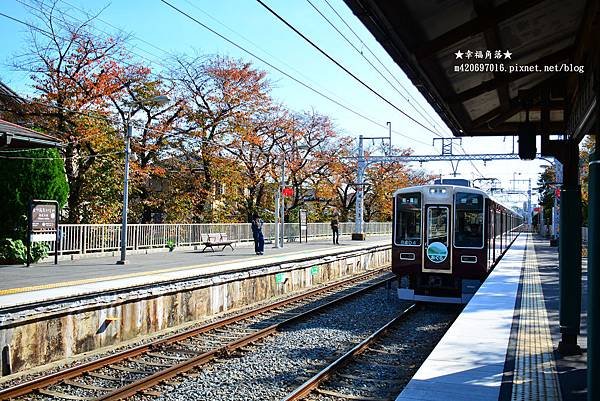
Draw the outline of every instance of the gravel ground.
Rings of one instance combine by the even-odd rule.
[[[226,360],[197,370],[197,376],[193,377],[177,378],[180,383],[175,386],[165,385],[155,388],[163,395],[153,399],[162,401],[181,400],[224,400],[255,401],[279,400],[304,380],[369,335],[377,328],[406,308],[409,304],[395,300],[395,288],[390,291],[381,288],[303,322],[292,326],[252,347],[254,351],[240,353]],[[137,400],[151,399],[150,397],[138,396]]]
[[[310,291],[333,283],[331,282],[310,288],[305,291],[290,293],[261,302],[250,305],[247,307],[216,315],[201,321],[192,322],[178,327],[162,331],[153,335],[147,336],[115,346],[105,349],[94,351],[76,356],[69,360],[56,362],[29,370],[4,377],[0,377],[0,390],[12,387],[21,383],[33,380],[74,366],[78,366],[91,361],[140,345],[147,344],[158,339],[188,330],[192,327],[207,324],[221,320],[277,301],[293,297],[301,293]]]
[[[441,338],[453,320],[458,310],[456,306],[430,305],[411,315],[404,321],[391,330],[375,344],[319,387],[320,390],[331,391],[352,396],[361,396],[366,398],[394,400],[401,391]],[[314,392],[307,399],[313,401],[338,401],[343,399]]]

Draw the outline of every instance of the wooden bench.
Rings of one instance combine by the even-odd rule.
[[[228,246],[234,251],[232,244],[236,242],[228,239],[227,233],[211,233],[209,234],[201,234],[200,240],[202,245],[204,245],[203,252],[209,247],[214,253],[215,251],[214,247],[222,247],[221,252]]]

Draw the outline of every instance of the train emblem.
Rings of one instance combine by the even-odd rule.
[[[448,255],[448,249],[443,243],[439,242],[432,242],[427,249],[427,255],[428,259],[435,263],[441,263],[445,261]]]

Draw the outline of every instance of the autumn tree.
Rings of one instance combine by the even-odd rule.
[[[542,173],[541,173],[537,183],[538,187],[540,201],[538,202],[544,207],[544,219],[547,225],[552,221],[552,208],[554,207],[555,191],[558,187],[557,187],[555,170],[553,166],[547,166]]]
[[[587,224],[588,214],[588,210],[589,196],[588,189],[589,167],[590,157],[595,147],[595,136],[586,136],[582,142],[580,146],[580,177],[582,196],[582,215],[584,224]]]
[[[327,220],[330,214],[331,208],[336,208],[340,214],[340,221],[347,221],[351,219],[355,205],[356,188],[354,184],[356,181],[356,164],[354,148],[352,139],[348,137],[339,137],[337,143],[337,148],[335,154],[328,158],[328,162],[325,169],[319,174],[311,177],[312,184],[315,189],[314,192],[316,200],[319,201],[318,213],[320,220]]]
[[[269,87],[265,72],[254,69],[251,64],[222,57],[213,58],[180,56],[174,59],[173,81],[177,84],[181,99],[185,99],[183,114],[187,120],[185,128],[189,133],[189,137],[180,149],[183,157],[201,166],[203,182],[197,194],[199,198],[197,213],[201,221],[212,221],[212,207],[217,179],[214,175],[213,160],[223,155],[222,147],[224,138],[235,125],[236,120],[241,120],[260,110],[266,104],[270,104]]]
[[[367,184],[365,189],[364,210],[364,221],[391,221],[392,215],[392,193],[398,189],[418,185],[423,185],[432,180],[432,177],[420,170],[413,170],[407,164],[395,161],[393,162],[376,164],[367,169],[365,181]],[[411,151],[407,150],[401,151],[397,148],[393,153],[405,156],[410,155]]]
[[[114,93],[110,98],[114,109],[120,117],[120,130],[125,133],[129,123],[132,127],[131,150],[135,156],[131,162],[131,197],[132,219],[145,223],[151,222],[152,214],[161,210],[161,193],[155,188],[161,188],[166,172],[163,161],[174,157],[180,137],[189,132],[179,127],[184,124],[183,114],[184,102],[178,96],[173,82],[162,77],[157,77],[147,68],[129,69],[121,67],[121,73],[114,76],[118,86],[123,88],[122,92]],[[155,101],[159,97],[166,99],[166,103],[160,104]],[[168,168],[173,168],[175,164],[171,163]]]
[[[283,155],[286,159],[287,171],[287,182],[294,190],[294,194],[289,203],[289,208],[294,210],[304,203],[305,192],[313,187],[313,178],[328,174],[328,168],[331,161],[338,158],[340,152],[339,141],[344,139],[339,137],[331,121],[328,117],[311,110],[303,113],[297,113],[292,117],[289,134],[285,138],[283,147],[285,151]]]
[[[66,161],[65,168],[70,190],[68,201],[68,222],[82,222],[82,204],[87,201],[83,198],[85,176],[102,156],[92,141],[92,136],[105,134],[90,128],[90,117],[110,121],[110,112],[107,108],[108,98],[122,92],[125,83],[114,78],[124,70],[138,70],[134,64],[124,67],[126,58],[125,46],[126,38],[123,34],[103,39],[94,33],[93,23],[97,15],[89,15],[82,21],[72,20],[58,5],[58,1],[32,0],[30,14],[35,17],[34,26],[29,31],[28,45],[23,54],[16,58],[14,68],[31,74],[38,101],[30,104],[25,110],[28,118],[45,131],[63,139],[67,144],[62,151]]]
[[[277,163],[277,159],[283,155],[278,149],[285,137],[289,121],[287,112],[280,107],[269,102],[259,109],[250,114],[240,114],[230,121],[229,125],[230,129],[225,138],[224,151],[231,156],[230,163],[230,171],[236,171],[240,174],[234,176],[239,180],[237,184],[230,178],[227,182],[229,188],[237,188],[237,192],[240,196],[238,204],[243,221],[250,221],[253,212],[259,212],[263,218],[268,221],[272,220],[273,198],[277,181],[268,172],[273,173],[273,168]],[[235,198],[228,201],[235,202]]]

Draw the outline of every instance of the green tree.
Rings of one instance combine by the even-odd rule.
[[[69,193],[69,188],[66,178],[64,164],[56,149],[36,149],[36,150],[2,153],[0,160],[0,222],[0,237],[8,237],[18,239],[24,239],[28,202],[33,199],[57,200],[61,208],[65,204]]]
[[[555,194],[556,184],[557,186],[555,171],[553,166],[547,166],[543,172],[541,173],[537,183],[539,190],[539,203],[544,207],[544,224],[551,224],[552,218],[552,209],[554,205]]]

